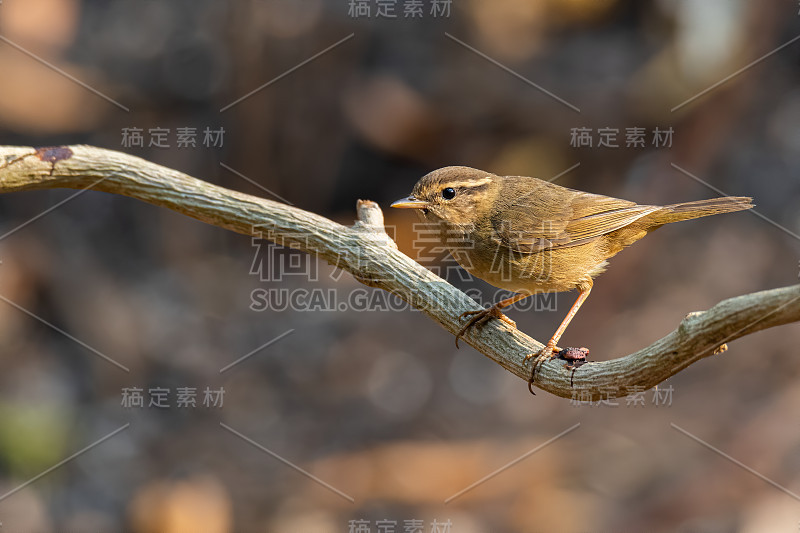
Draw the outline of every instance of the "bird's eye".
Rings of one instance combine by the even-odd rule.
[[[455,189],[450,187],[443,189],[441,193],[443,198],[446,200],[449,200],[455,197],[456,193]]]

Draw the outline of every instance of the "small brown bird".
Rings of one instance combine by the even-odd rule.
[[[484,310],[465,312],[460,318],[471,317],[456,336],[456,342],[471,327],[496,317],[515,327],[515,323],[500,311],[504,308],[535,293],[559,292],[577,289],[580,295],[540,354],[542,358],[549,358],[559,351],[557,344],[568,325],[590,293],[594,278],[605,270],[607,259],[664,224],[752,208],[752,199],[748,197],[725,197],[664,206],[642,205],[629,201],[570,189],[535,178],[518,176],[499,176],[469,167],[446,167],[427,174],[416,183],[410,196],[393,203],[392,207],[417,209],[423,221],[429,223],[443,245],[465,270],[497,287],[519,293]]]

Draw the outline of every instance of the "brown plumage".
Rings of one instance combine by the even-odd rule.
[[[471,318],[457,335],[456,340],[472,326],[494,317],[514,325],[500,310],[523,298],[538,293],[580,290],[579,298],[545,348],[542,355],[551,356],[561,335],[591,290],[594,278],[605,270],[608,259],[663,224],[752,208],[752,199],[747,197],[725,197],[664,206],[642,205],[629,201],[570,189],[535,178],[518,176],[500,176],[468,167],[446,167],[427,174],[418,181],[409,197],[394,203],[393,207],[417,209],[423,221],[433,224],[441,242],[461,266],[471,274],[497,287],[519,293],[483,311],[464,313]]]

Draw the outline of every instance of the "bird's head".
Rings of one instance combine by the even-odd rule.
[[[460,226],[474,225],[491,209],[500,187],[500,178],[490,173],[469,167],[453,166],[436,170],[422,177],[414,186],[411,195],[393,203],[390,207],[417,209],[424,221],[434,222],[438,219],[447,223]]]

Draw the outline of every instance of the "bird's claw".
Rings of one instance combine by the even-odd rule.
[[[557,356],[562,350],[555,345],[547,344],[543,349],[538,352],[530,353],[525,356],[525,360],[526,362],[535,356],[537,356],[536,363],[543,362]]]
[[[501,312],[500,308],[496,306],[492,306],[483,310],[469,311],[465,312],[460,315],[458,319],[462,320],[467,317],[470,317],[466,324],[458,332],[455,337],[455,342],[457,349],[459,346],[458,341],[472,326],[481,326],[492,318],[496,318],[506,323],[515,328],[517,324]]]

